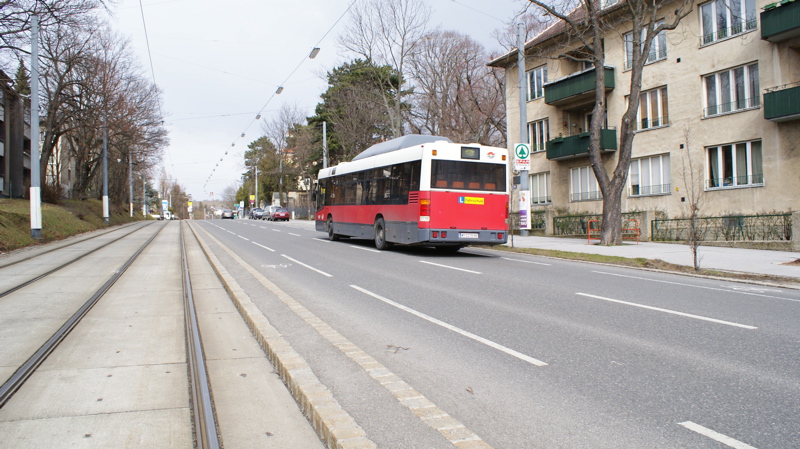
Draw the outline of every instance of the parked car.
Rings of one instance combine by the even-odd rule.
[[[263,214],[262,219],[267,220],[271,220],[271,217],[275,210],[276,209],[280,207],[280,206],[275,205],[271,205],[266,207]]]
[[[270,215],[267,220],[276,221],[289,221],[290,215],[289,211],[282,207],[278,207],[270,210]]]
[[[255,208],[250,210],[249,219],[262,219],[265,211],[263,209],[259,208]]]
[[[235,214],[232,210],[228,209],[224,209],[222,212],[221,217],[223,219],[234,219],[235,215]]]

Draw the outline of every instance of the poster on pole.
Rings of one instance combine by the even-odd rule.
[[[530,145],[526,143],[516,143],[514,146],[514,153],[515,157],[514,162],[514,169],[520,171],[528,171],[530,167]]]
[[[519,191],[519,216],[520,224],[519,226],[521,230],[531,230],[531,224],[529,218],[530,207],[529,198],[529,191],[524,189]]]

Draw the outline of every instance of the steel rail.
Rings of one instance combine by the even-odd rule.
[[[90,299],[51,336],[44,345],[37,350],[0,388],[0,408],[2,408],[13,395],[54,350],[58,345],[80,321],[97,302],[126,271],[144,250],[156,237],[164,229],[163,225],[133,255]]]
[[[6,264],[0,265],[0,269],[2,269],[23,262],[28,261],[35,258],[70,246],[97,238],[127,227],[133,226],[139,223],[136,222],[122,225],[118,228],[106,230],[105,232],[101,232],[89,237],[81,239],[46,250],[33,254],[28,257],[23,258]],[[139,230],[147,225],[144,225],[136,229]]]
[[[51,270],[14,287],[0,293],[0,298],[1,298],[32,284],[74,263],[88,255],[93,253],[134,233],[142,229],[144,227],[140,227],[128,233],[123,235],[118,239],[110,241],[79,256]],[[8,264],[0,268],[1,269],[14,264]],[[45,252],[48,253],[64,247],[58,247],[60,248]],[[30,260],[32,257],[24,260]]]
[[[197,445],[197,449],[217,449],[221,447],[217,430],[217,426],[210,386],[194,300],[184,237],[183,224],[181,224],[181,232],[182,268],[184,291],[185,321],[187,340],[187,354],[189,363],[188,370],[190,375],[195,438]]]

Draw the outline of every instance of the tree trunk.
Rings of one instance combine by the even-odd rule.
[[[621,192],[616,182],[612,182],[607,195],[604,195],[603,203],[602,222],[600,245],[617,245],[622,244],[622,224],[621,201]]]

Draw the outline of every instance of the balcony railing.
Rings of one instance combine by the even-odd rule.
[[[764,97],[764,118],[772,121],[779,122],[800,119],[800,82],[795,83],[766,90]]]
[[[629,196],[649,196],[669,194],[671,191],[671,184],[667,184],[655,185],[632,185],[629,191]]]
[[[595,69],[593,68],[553,81],[545,85],[545,103],[552,105],[582,99],[583,97],[592,98],[595,88],[596,76]],[[615,85],[614,74],[614,69],[606,66],[605,71],[605,89],[607,92],[614,89]]]
[[[531,198],[531,204],[547,204],[552,202],[551,200],[551,196],[547,195],[549,196],[545,196],[535,197]]]
[[[558,137],[547,142],[547,159],[552,160],[559,160],[588,155],[590,140],[590,132],[585,132],[574,136],[564,137]],[[601,132],[600,146],[602,152],[615,151],[617,147],[616,129],[603,129]]]
[[[761,31],[762,39],[777,43],[799,36],[800,36],[800,3],[796,0],[783,0],[766,6],[760,15],[761,19]]]
[[[756,29],[757,25],[757,20],[753,19],[748,21],[742,21],[732,24],[732,26],[728,28],[722,28],[712,33],[706,34],[701,37],[701,45],[706,45],[714,42],[723,39]]]
[[[570,194],[570,202],[585,201],[589,201],[598,200],[602,199],[602,192],[598,191],[589,191],[585,192],[578,192]]]
[[[641,119],[637,124],[637,130],[642,130],[660,127],[667,126],[669,123],[669,119],[666,115],[665,117],[645,118]]]
[[[718,189],[735,187],[754,186],[764,186],[764,179],[763,174],[754,174],[752,175],[748,175],[708,179],[706,182],[706,189]]]
[[[732,102],[708,106],[704,110],[704,117],[708,117],[753,108],[760,106],[760,99],[757,95],[756,97],[742,99]]]

